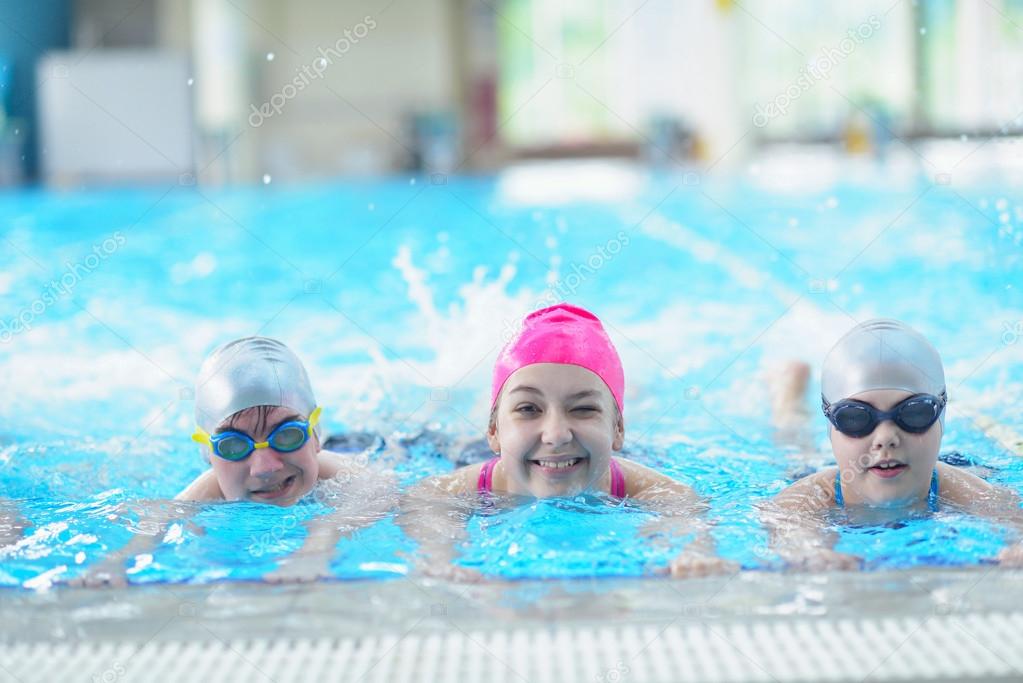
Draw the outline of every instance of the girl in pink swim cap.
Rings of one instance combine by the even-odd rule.
[[[559,304],[533,312],[525,318],[521,331],[504,347],[495,363],[491,393],[491,411],[486,437],[495,457],[484,463],[463,467],[450,474],[431,478],[414,487],[412,495],[437,493],[475,496],[479,494],[516,495],[549,498],[596,492],[653,504],[662,511],[690,518],[704,503],[690,487],[649,468],[616,455],[623,447],[625,432],[623,413],[625,386],[621,359],[598,318],[588,311],[568,304]],[[728,565],[708,549],[708,537],[704,536],[671,564],[672,574],[693,575],[723,570]],[[438,515],[412,515],[406,516],[405,529],[435,553],[454,558],[450,540],[429,547],[429,539],[436,536]]]

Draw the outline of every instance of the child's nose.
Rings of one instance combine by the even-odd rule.
[[[547,415],[545,419],[543,433],[543,439],[545,443],[554,447],[560,446],[570,442],[573,437],[567,418],[560,411],[552,410]]]
[[[255,450],[250,457],[250,472],[252,476],[265,476],[273,473],[282,468],[284,464],[281,455],[275,450],[271,448],[261,448]]]
[[[885,420],[877,426],[871,436],[872,442],[872,449],[879,450],[884,447],[891,448],[897,448],[901,442],[899,430],[893,421],[889,420]]]

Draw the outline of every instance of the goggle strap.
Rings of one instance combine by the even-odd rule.
[[[317,406],[309,416],[308,425],[308,436],[312,438],[314,428],[318,423],[322,410],[322,406]]]

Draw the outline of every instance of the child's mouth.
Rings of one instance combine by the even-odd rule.
[[[296,479],[296,475],[291,475],[275,485],[264,489],[253,490],[251,495],[263,499],[275,499],[281,497],[287,493]]]
[[[540,459],[531,461],[532,465],[540,468],[543,473],[548,476],[561,476],[572,472],[579,468],[587,458],[581,457],[572,457],[574,458]]]
[[[894,461],[883,461],[869,468],[869,470],[878,476],[884,478],[892,478],[897,476],[909,467],[905,464]]]

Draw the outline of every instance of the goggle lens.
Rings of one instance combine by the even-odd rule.
[[[253,450],[253,446],[251,442],[238,436],[229,436],[222,439],[217,442],[217,455],[225,459],[234,461],[244,459]]]
[[[932,401],[925,399],[908,401],[898,412],[898,419],[903,427],[911,431],[925,431],[934,422],[937,417],[938,411],[938,406]]]
[[[269,442],[272,447],[278,451],[289,452],[299,449],[304,445],[307,437],[307,431],[297,426],[286,426],[274,432],[271,436]]]
[[[837,407],[833,413],[833,422],[839,431],[852,436],[864,435],[872,432],[876,424],[871,413],[864,406],[852,404]]]

